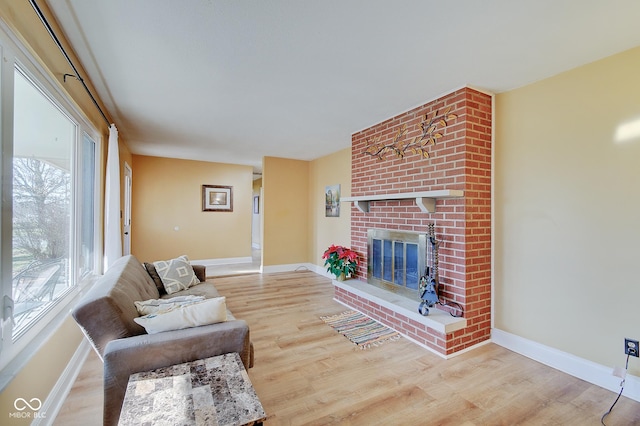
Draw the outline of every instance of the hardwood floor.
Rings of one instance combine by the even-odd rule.
[[[94,350],[92,349],[88,355],[76,380],[71,390],[59,412],[53,424],[63,426],[79,426],[102,425],[103,411],[103,367],[102,362]]]
[[[333,300],[333,287],[328,279],[311,272],[299,272],[216,278],[215,283],[221,294],[227,296],[227,304],[236,317],[244,319],[249,323],[255,350],[255,365],[248,373],[268,416],[265,425],[320,425],[333,424],[372,425],[600,425],[600,419],[615,400],[616,394],[550,368],[491,343],[448,360],[444,359],[405,339],[364,350],[359,349],[320,320],[320,316],[342,312],[347,309]],[[102,365],[92,351],[54,424],[61,425],[101,424]],[[640,404],[623,396],[606,420],[607,425],[640,425]]]

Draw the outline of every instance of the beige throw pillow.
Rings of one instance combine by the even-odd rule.
[[[187,256],[185,255],[166,261],[159,261],[153,262],[157,273],[161,280],[168,295],[183,290],[187,289],[191,286],[199,283],[199,281],[195,274],[191,265],[188,260]]]
[[[184,329],[204,325],[212,324],[226,321],[226,301],[225,297],[219,297],[206,300],[186,306],[181,306],[165,312],[134,318],[134,321],[144,327],[148,334],[154,334],[159,332]]]

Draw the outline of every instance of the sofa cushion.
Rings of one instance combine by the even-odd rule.
[[[187,305],[188,306],[177,306],[170,310],[144,316],[133,319],[145,328],[148,334],[153,334],[165,331],[177,330],[222,322],[227,321],[226,300],[224,297],[218,297]]]
[[[179,291],[170,295],[167,294],[159,296],[163,299],[169,299],[173,297],[180,296],[185,296],[189,295],[198,296],[203,296],[208,299],[209,298],[219,297],[221,296],[211,280],[209,280],[192,286],[185,290]]]
[[[153,262],[157,273],[161,280],[168,295],[178,292],[178,291],[187,289],[191,286],[200,283],[194,272],[192,267],[189,262],[187,256],[184,255],[177,258],[165,261],[159,261]]]
[[[133,302],[151,299],[159,299],[159,294],[157,288],[140,262],[132,254],[116,260],[106,272],[92,287],[79,303],[73,308],[72,315],[98,353],[102,357],[106,344],[111,340],[138,335],[145,333],[145,329],[134,321],[139,315]]]
[[[198,278],[199,282],[203,282],[206,281],[206,267],[207,266],[203,265],[192,264],[192,267],[197,278]]]

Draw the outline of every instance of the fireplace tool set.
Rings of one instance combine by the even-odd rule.
[[[427,261],[426,274],[420,278],[419,292],[422,300],[417,311],[424,316],[429,315],[429,309],[439,302],[438,289],[438,247],[440,242],[435,238],[434,224],[429,224],[427,238]]]
[[[418,308],[418,312],[424,316],[429,315],[429,308],[433,307],[437,304],[454,308],[460,312],[459,316],[450,312],[451,316],[460,317],[463,315],[463,310],[460,304],[453,302],[441,302],[439,296],[439,246],[440,242],[435,238],[434,224],[428,224],[427,245],[426,274],[420,278],[419,289],[419,293],[422,300]]]

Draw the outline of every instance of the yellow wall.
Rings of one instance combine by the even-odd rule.
[[[103,141],[102,162],[106,161],[106,154],[108,131],[107,125],[80,84],[71,79],[66,83],[62,82],[63,74],[71,72],[71,69],[32,8],[28,1],[0,0],[0,16],[18,36],[44,68],[58,83],[62,91],[67,93],[72,100],[102,135]],[[16,376],[0,394],[0,411],[4,419],[12,409],[16,397],[45,399],[82,340],[83,336],[74,321],[69,316],[60,328],[55,331],[32,358],[28,360],[26,365],[20,372],[10,372]],[[62,30],[57,26],[45,2],[39,1],[39,5],[87,84],[96,97],[96,92],[83,68],[64,38]],[[121,142],[120,147],[126,158],[128,151],[125,145]],[[108,113],[98,97],[98,102],[103,110]],[[104,176],[98,176],[103,185]],[[102,207],[98,210],[102,212]]]
[[[38,398],[43,403],[82,340],[83,335],[73,319],[69,316],[56,332],[44,343],[40,349],[29,362],[26,368],[22,369],[0,395],[0,424],[30,424],[33,419],[12,417],[9,421],[9,414],[17,412],[13,405],[17,398],[22,398],[29,402],[32,398]],[[46,416],[47,412],[40,410],[37,415]],[[31,411],[27,408],[26,412],[32,416]]]
[[[203,260],[251,256],[252,184],[252,166],[247,166],[133,155],[132,222],[132,253],[141,261],[152,261],[171,258],[185,254],[192,260]],[[202,212],[202,184],[233,186],[233,212]]]
[[[340,217],[326,217],[324,203],[326,186],[340,184],[341,197],[351,196],[351,149],[348,148],[309,162],[309,194],[308,203],[310,211],[309,235],[310,255],[310,262],[321,266],[325,264],[322,258],[324,251],[332,244],[350,246],[351,218],[351,203],[341,202]]]
[[[322,266],[323,262],[321,258],[324,251],[331,244],[350,245],[350,203],[342,203],[340,217],[325,217],[324,203],[326,186],[341,184],[341,196],[349,196],[351,188],[351,152],[348,148],[309,162],[271,157],[264,157],[263,162],[263,206],[263,244],[262,248],[263,266],[287,265],[297,263],[311,263]]]
[[[297,263],[305,263],[309,261],[308,229],[309,229],[308,202],[309,162],[272,157],[263,157],[263,164],[263,241],[262,258],[262,266],[283,265]]]
[[[616,140],[616,132],[626,123],[640,123],[640,47],[625,52],[496,97],[496,162],[495,203],[496,207],[495,304],[495,327],[606,366],[621,365],[624,361],[623,343],[625,337],[640,339],[638,302],[640,297],[637,265],[640,259],[640,228],[638,221],[640,206],[640,135],[625,141]],[[637,376],[640,372],[640,365],[632,360],[629,371]]]

